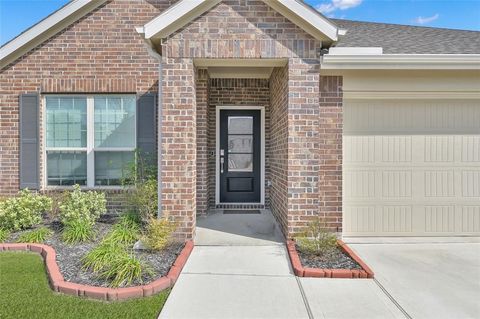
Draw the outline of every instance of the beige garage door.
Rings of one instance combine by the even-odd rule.
[[[480,100],[350,100],[345,102],[344,125],[344,171],[343,175],[344,209],[344,236],[441,236],[480,235]]]

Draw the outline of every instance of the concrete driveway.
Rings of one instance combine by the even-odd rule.
[[[429,318],[454,318],[459,319],[480,318],[480,243],[417,243],[399,244],[389,243],[387,244],[349,244],[374,271],[376,280],[406,313],[412,318],[418,319]]]

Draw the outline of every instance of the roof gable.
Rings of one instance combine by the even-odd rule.
[[[78,20],[102,4],[106,2],[106,0],[73,0],[41,21],[25,31],[7,43],[0,47],[0,68],[2,68],[19,57],[27,52],[32,48],[39,45],[49,38],[56,34],[70,24]]]
[[[146,39],[152,39],[165,38],[186,25],[190,22],[218,4],[222,0],[182,0],[146,24],[140,32],[143,32]],[[261,0],[278,12],[300,27],[315,38],[329,42],[337,41],[339,30],[336,25],[312,8],[299,1],[293,0]]]

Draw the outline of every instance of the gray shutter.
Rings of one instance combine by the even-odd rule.
[[[29,94],[21,94],[19,99],[20,103],[20,124],[19,122],[20,132],[20,188],[39,189],[39,96],[36,92]]]
[[[156,114],[156,95],[152,93],[148,93],[138,97],[137,104],[137,148],[141,155],[145,156],[152,159],[156,156],[155,151],[156,149],[155,144],[156,134],[155,130]]]

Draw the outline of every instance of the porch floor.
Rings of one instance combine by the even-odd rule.
[[[219,246],[248,246],[280,244],[284,245],[285,239],[277,223],[269,209],[260,209],[260,214],[224,214],[222,209],[215,210],[210,210],[206,216],[198,216],[197,221],[195,244],[197,246],[206,246],[210,245]]]

